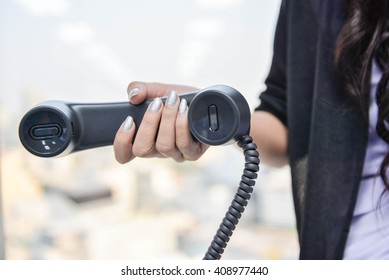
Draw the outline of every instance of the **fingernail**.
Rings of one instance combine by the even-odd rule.
[[[128,98],[130,102],[131,100],[131,99],[139,93],[140,89],[138,87],[131,89],[128,93]]]
[[[166,104],[169,106],[174,106],[176,102],[177,98],[177,93],[175,91],[171,91],[171,92],[166,101]]]
[[[153,100],[150,105],[150,109],[155,112],[158,112],[161,107],[162,103],[161,99],[159,98],[157,98]]]
[[[187,108],[187,103],[186,99],[182,99],[180,102],[179,109],[179,113],[181,113],[181,114],[185,112]]]
[[[125,120],[122,125],[122,130],[127,132],[128,131],[132,128],[133,124],[133,118],[130,116],[128,116]]]

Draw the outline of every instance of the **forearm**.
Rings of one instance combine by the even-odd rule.
[[[265,164],[276,167],[281,167],[287,164],[287,129],[283,123],[277,118],[273,115],[267,112],[259,111],[255,111],[251,117],[251,135],[258,147],[260,154],[261,159]]]

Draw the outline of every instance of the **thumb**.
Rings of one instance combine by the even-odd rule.
[[[136,105],[141,103],[146,99],[154,98],[159,97],[165,96],[169,94],[171,90],[169,92],[169,85],[160,83],[151,83],[139,82],[135,81],[130,83],[127,89],[128,96],[129,100],[130,103]]]

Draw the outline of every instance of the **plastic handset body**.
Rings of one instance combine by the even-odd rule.
[[[33,154],[42,157],[49,157],[62,156],[73,152],[110,145],[112,145],[117,131],[128,115],[133,117],[136,128],[138,128],[149,105],[154,99],[148,99],[138,105],[132,105],[128,102],[106,103],[71,103],[60,101],[47,101],[39,104],[28,112],[26,114],[21,121],[19,129],[19,136],[24,147]],[[185,98],[189,104],[197,92],[192,92],[180,95],[180,98]],[[161,100],[165,102],[166,96]]]

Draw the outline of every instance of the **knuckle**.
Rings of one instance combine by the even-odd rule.
[[[198,160],[201,156],[200,154],[197,154],[193,155],[187,155],[185,159],[189,161],[194,161]]]
[[[146,157],[147,154],[145,150],[141,149],[135,149],[134,148],[133,153],[136,157]]]
[[[147,157],[151,156],[152,152],[152,147],[147,147],[140,145],[136,145],[138,144],[134,143],[133,148],[133,154],[137,157]]]
[[[180,140],[180,139],[179,137],[176,141],[177,147],[180,150],[185,152],[189,151],[193,149],[192,146],[192,144],[186,141]]]
[[[183,156],[178,157],[174,158],[175,161],[179,163],[186,161],[185,160]]]
[[[177,130],[184,131],[188,129],[187,124],[179,119],[177,119],[176,124],[176,128]]]
[[[196,143],[193,139],[191,134],[186,134],[182,135],[177,135],[176,140],[176,144],[178,149],[185,154],[192,154],[198,151],[198,143]]]
[[[185,159],[189,161],[195,161],[199,159],[202,156],[203,152],[200,146],[201,145],[192,144],[186,151],[186,153],[184,153]]]
[[[157,140],[156,147],[156,148],[159,153],[167,155],[172,153],[174,151],[174,147],[173,145],[161,142],[158,142]]]

